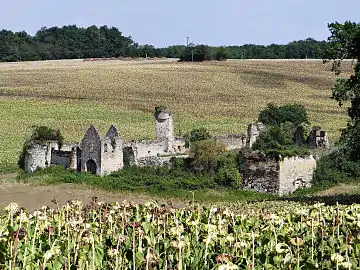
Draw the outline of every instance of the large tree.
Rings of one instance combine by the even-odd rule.
[[[343,129],[340,141],[344,144],[345,148],[348,152],[353,160],[360,160],[360,60],[360,23],[356,23],[348,21],[342,24],[336,22],[328,25],[331,35],[328,39],[329,43],[329,47],[326,54],[326,59],[332,61],[333,64],[332,69],[337,75],[341,74],[342,63],[344,59],[352,59],[354,62],[354,72],[349,78],[339,78],[333,90],[332,97],[334,99],[342,106],[346,101],[350,101],[350,106],[348,109],[349,120],[345,129]]]

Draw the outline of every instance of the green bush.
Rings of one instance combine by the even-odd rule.
[[[258,150],[263,152],[269,155],[274,155],[276,156],[281,155],[282,157],[301,156],[309,155],[310,153],[308,147],[295,145],[294,137],[295,129],[295,124],[287,122],[278,126],[270,126],[267,130],[263,131],[252,146],[252,150]]]
[[[360,178],[360,162],[356,161],[352,161],[349,153],[344,149],[340,149],[320,158],[317,163],[317,166],[313,174],[313,184],[318,185],[322,185],[327,182],[336,183],[344,182],[349,181]]]
[[[293,134],[289,129],[288,127],[280,126],[270,126],[268,129],[262,132],[255,142],[252,147],[253,150],[270,150],[268,149],[277,150],[284,150],[286,146],[293,145]]]
[[[193,143],[204,140],[208,140],[212,139],[212,137],[210,133],[208,132],[206,128],[201,127],[201,128],[194,129],[188,133],[187,133],[184,135],[185,139],[185,146],[188,147]]]
[[[194,143],[190,149],[190,160],[191,160],[190,164],[193,170],[197,172],[208,173],[213,173],[215,169],[218,165],[219,160],[225,152],[225,145],[221,143],[217,142],[213,140],[203,140]]]
[[[265,109],[260,112],[259,116],[258,121],[266,125],[274,125],[278,126],[287,122],[293,123],[297,125],[303,123],[309,124],[309,120],[308,117],[307,112],[304,106],[300,104],[289,104],[279,107],[271,103],[269,103]]]
[[[218,165],[215,171],[214,179],[217,184],[221,186],[239,188],[241,188],[242,184],[242,179],[241,175],[239,171],[239,153],[231,151],[224,153],[220,158],[218,162]]]
[[[60,148],[64,141],[64,138],[61,133],[59,129],[56,129],[58,130],[45,126],[34,126],[33,129],[32,134],[30,138],[31,141],[45,142],[51,140],[57,141],[59,145]]]

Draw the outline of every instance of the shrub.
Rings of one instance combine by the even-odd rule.
[[[218,185],[237,188],[241,188],[242,184],[242,178],[240,173],[239,170],[241,166],[239,166],[239,154],[235,152],[226,152],[228,153],[222,155],[218,162],[218,164],[214,178],[215,181]]]
[[[213,173],[215,169],[218,165],[218,163],[223,153],[225,153],[225,145],[221,143],[217,142],[213,140],[203,140],[194,143],[190,149],[190,157],[191,161],[190,164],[193,170],[197,172]]]
[[[276,156],[280,155],[284,158],[285,157],[298,156],[305,156],[310,154],[308,147],[295,145],[294,135],[296,128],[294,124],[288,122],[279,126],[271,126],[260,135],[252,146],[252,150],[258,150],[262,151],[268,155],[272,155]],[[302,135],[305,137],[305,133]]]
[[[292,145],[293,143],[293,134],[291,134],[291,132],[288,127],[282,126],[270,126],[266,131],[262,132],[255,142],[252,147],[253,150],[263,150],[263,151],[271,149],[283,150],[287,145]]]
[[[34,125],[32,134],[30,138],[31,141],[45,142],[51,140],[57,141],[60,147],[63,143],[64,142],[64,138],[61,133],[59,129],[56,130],[52,128],[45,126],[35,126]]]
[[[185,146],[188,147],[193,143],[204,140],[208,140],[212,139],[212,137],[208,131],[206,130],[208,129],[201,127],[203,128],[200,128],[194,129],[188,133],[184,135],[185,139]]]
[[[297,125],[303,123],[309,124],[309,120],[308,117],[307,112],[304,106],[300,104],[289,104],[279,107],[271,103],[270,102],[265,109],[260,112],[259,116],[258,121],[266,125],[276,125],[278,126],[287,122],[293,123]]]
[[[327,182],[336,183],[344,182],[353,180],[360,177],[360,163],[357,161],[352,161],[349,153],[344,149],[340,149],[320,158],[317,163],[317,166],[313,174],[313,183],[316,185],[322,185]]]

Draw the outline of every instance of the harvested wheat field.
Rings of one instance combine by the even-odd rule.
[[[46,125],[56,128],[60,128],[66,139],[72,141],[80,141],[89,124],[94,124],[103,134],[112,122],[117,125],[125,139],[153,138],[155,134],[153,111],[155,105],[165,105],[173,110],[176,131],[185,132],[202,125],[215,134],[237,133],[245,131],[248,123],[255,121],[260,110],[270,102],[281,104],[297,102],[305,105],[309,112],[312,124],[319,125],[329,132],[331,141],[338,137],[340,128],[346,125],[346,108],[339,108],[334,100],[330,100],[331,90],[337,77],[330,71],[330,64],[323,65],[322,61],[230,60],[223,62],[193,63],[131,63],[123,64],[119,61],[86,62],[77,60],[12,63],[0,63],[0,70],[0,167],[14,165],[30,127],[34,125]],[[350,72],[351,63],[348,61],[346,71]]]

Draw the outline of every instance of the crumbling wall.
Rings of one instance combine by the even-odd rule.
[[[281,195],[291,193],[295,191],[299,188],[305,188],[311,186],[312,174],[316,167],[316,159],[310,155],[311,156],[299,157],[287,157],[280,161],[280,167],[279,180],[280,184],[278,193]]]
[[[167,144],[166,140],[158,140],[154,141],[133,141],[125,145],[128,147],[132,147],[135,157],[136,160],[143,158],[146,158],[152,156],[156,156],[167,153]]]
[[[245,155],[243,155],[244,164],[244,168],[242,172],[243,176],[243,186],[248,189],[254,190],[260,192],[276,194],[282,195],[294,192],[299,188],[311,187],[312,175],[316,167],[316,160],[312,155],[302,157],[298,156],[281,158],[281,156],[267,156],[260,152],[256,151]]]
[[[124,164],[123,163],[123,141],[119,138],[117,137],[112,139],[110,138],[104,138],[102,142],[102,148],[101,146],[102,152],[101,158],[102,170],[102,174],[104,175],[109,174],[112,172],[117,171],[123,168]]]
[[[171,148],[173,149],[168,149],[168,152],[177,154],[178,153],[184,153],[186,152],[185,143],[185,138],[175,137],[175,139],[172,143],[171,141]]]
[[[260,123],[252,123],[248,125],[247,134],[247,139],[246,144],[250,149],[254,143],[255,143],[261,132],[265,130],[265,126],[263,123],[259,122]]]
[[[24,168],[26,172],[33,172],[38,168],[45,168],[49,165],[46,164],[47,152],[48,146],[45,144],[30,143],[27,149],[25,156],[24,164]]]
[[[27,172],[33,172],[38,168],[45,168],[49,166],[50,166],[52,157],[52,151],[54,150],[58,150],[58,143],[54,141],[49,141],[45,142],[31,142],[28,146],[25,156],[24,165],[24,170]]]
[[[68,168],[70,164],[71,151],[53,150],[51,153],[51,164],[56,165],[60,165],[66,167],[64,168]]]
[[[327,133],[324,131],[319,127],[313,127],[309,135],[309,144],[310,148],[327,148],[329,147],[329,143]]]
[[[227,150],[238,149],[242,148],[246,146],[246,136],[243,134],[228,134],[230,135],[221,136],[217,136],[215,137],[216,141],[220,142],[224,144]]]
[[[259,192],[277,194],[279,189],[279,176],[280,170],[279,161],[280,157],[267,157],[264,153],[258,152],[253,152],[244,156],[244,168],[242,173],[243,177],[243,184],[244,188],[254,190]]]

